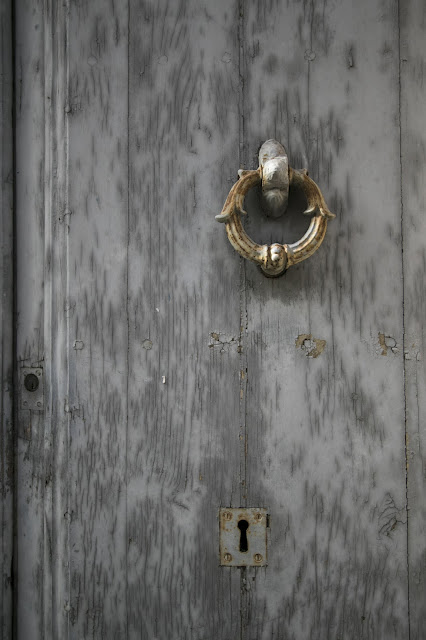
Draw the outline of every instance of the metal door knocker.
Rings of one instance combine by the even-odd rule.
[[[265,275],[269,277],[281,276],[289,267],[310,257],[320,246],[325,236],[328,220],[336,216],[329,211],[318,185],[308,176],[307,170],[298,171],[290,167],[285,149],[278,141],[270,139],[263,144],[259,152],[259,168],[255,170],[238,170],[239,179],[231,188],[221,213],[215,217],[217,221],[225,223],[228,239],[241,256],[258,264]],[[303,213],[312,216],[311,224],[303,237],[293,244],[285,244],[259,245],[249,238],[242,225],[240,215],[244,214],[244,199],[249,190],[261,184],[264,203],[270,216],[279,217],[286,211],[288,201],[289,187],[300,188],[306,197],[308,207]]]

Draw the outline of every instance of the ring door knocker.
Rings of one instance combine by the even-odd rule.
[[[268,140],[261,147],[259,153],[259,168],[255,170],[238,170],[239,179],[231,188],[221,213],[215,217],[217,221],[225,223],[229,241],[240,255],[258,264],[265,275],[269,277],[276,277],[283,274],[289,267],[310,257],[320,246],[325,236],[328,220],[336,216],[329,211],[318,185],[308,176],[307,170],[296,171],[289,166],[286,152],[283,146],[275,140]],[[262,185],[262,194],[269,216],[280,217],[287,209],[289,186],[301,189],[306,198],[308,206],[303,214],[312,215],[311,223],[303,238],[292,244],[258,245],[245,232],[241,222],[240,215],[244,214],[244,199],[249,190],[260,184]]]

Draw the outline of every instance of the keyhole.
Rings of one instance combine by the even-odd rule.
[[[247,552],[248,550],[248,544],[247,533],[246,533],[249,526],[249,524],[247,520],[243,519],[238,522],[238,527],[241,531],[239,548],[240,552]]]
[[[24,381],[24,385],[27,390],[31,392],[35,391],[38,389],[39,383],[37,376],[32,373],[25,375]]]

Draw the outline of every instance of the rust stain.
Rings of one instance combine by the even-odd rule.
[[[319,339],[312,336],[312,334],[301,334],[296,338],[295,345],[296,343],[296,348],[300,348],[305,351],[306,357],[317,358],[324,350],[326,346],[326,340]]]
[[[312,334],[301,334],[297,337],[296,342],[296,346],[297,348],[301,348],[306,340],[311,340],[312,338]]]
[[[379,332],[378,336],[379,338],[379,343],[382,350],[381,354],[382,356],[386,356],[388,351],[388,346],[387,348],[385,334]]]
[[[387,356],[390,352],[393,354],[398,354],[399,350],[396,339],[393,337],[379,332],[378,334],[379,342],[379,346],[381,350],[381,356]]]

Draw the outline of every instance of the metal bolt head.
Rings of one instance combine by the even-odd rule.
[[[225,553],[224,556],[224,561],[227,562],[231,562],[232,560],[232,555],[229,553]]]
[[[232,518],[233,517],[231,512],[227,511],[223,513],[223,518],[228,521],[230,521]]]
[[[256,522],[261,522],[263,518],[263,515],[260,513],[256,513],[258,514],[255,514],[254,518]]]
[[[261,563],[263,561],[263,557],[260,553],[256,553],[254,556],[254,561],[257,563]]]

